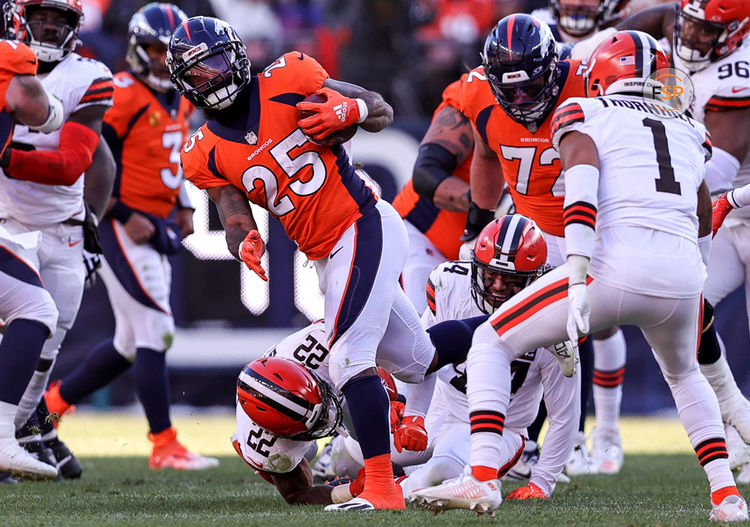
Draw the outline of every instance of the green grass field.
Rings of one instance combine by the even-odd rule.
[[[260,479],[234,454],[228,439],[233,432],[234,421],[231,415],[188,414],[174,418],[183,442],[195,450],[221,458],[221,467],[197,473],[155,472],[147,468],[149,444],[145,436],[145,420],[138,414],[78,414],[66,418],[60,429],[61,436],[83,461],[84,473],[81,480],[56,483],[22,483],[15,485],[0,485],[0,526],[36,526],[182,525],[309,526],[318,523],[327,526],[360,524],[371,525],[464,525],[494,522],[515,526],[631,525],[676,526],[706,525],[710,508],[708,485],[679,423],[670,419],[624,419],[622,425],[626,461],[622,472],[616,476],[591,476],[575,478],[571,484],[561,484],[551,499],[537,502],[504,503],[493,518],[482,518],[465,511],[453,511],[437,516],[411,506],[406,511],[358,513],[336,516],[315,507],[288,507],[276,493],[274,488]],[[517,486],[504,483],[504,494]]]

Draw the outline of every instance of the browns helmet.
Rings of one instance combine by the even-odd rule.
[[[480,233],[475,242],[472,254],[472,296],[479,308],[485,313],[491,313],[507,300],[543,274],[547,255],[547,246],[541,231],[533,220],[519,214],[501,216],[489,223]]]

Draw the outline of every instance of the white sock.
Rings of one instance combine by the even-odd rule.
[[[601,340],[593,339],[594,353],[594,378],[593,393],[597,428],[604,430],[617,430],[619,426],[619,420],[622,395],[622,379],[624,375],[619,373],[621,369],[625,367],[626,357],[626,344],[622,330],[618,329],[616,333],[610,337]]]
[[[729,418],[730,410],[734,403],[746,404],[745,398],[739,389],[734,378],[725,356],[722,354],[718,360],[712,364],[700,364],[701,373],[705,376],[715,393],[717,397],[723,418],[726,422]]]
[[[52,371],[52,365],[47,370],[43,371],[35,370],[33,375],[19,403],[17,413],[15,417],[15,426],[19,429],[23,426],[31,415],[35,412],[47,386],[48,381]]]
[[[750,184],[749,184],[731,191],[731,199],[734,203],[731,204],[735,204],[739,207],[744,207],[750,204]]]
[[[0,439],[5,438],[11,438],[15,439],[15,428],[14,419],[17,412],[17,405],[12,404],[0,401]]]

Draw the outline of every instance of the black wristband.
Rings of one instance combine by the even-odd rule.
[[[118,199],[112,207],[108,213],[109,216],[115,219],[121,223],[121,224],[125,224],[132,215],[134,210],[128,206]]]
[[[472,201],[470,201],[468,211],[466,223],[464,232],[460,239],[463,242],[471,241],[477,237],[481,231],[488,223],[494,219],[495,211],[481,208]]]

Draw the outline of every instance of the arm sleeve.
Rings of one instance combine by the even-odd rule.
[[[91,164],[94,152],[100,140],[99,135],[86,126],[73,122],[67,122],[62,126],[58,150],[48,151],[41,150],[25,151],[13,149],[8,169],[12,176],[19,179],[50,185],[73,185]]]

